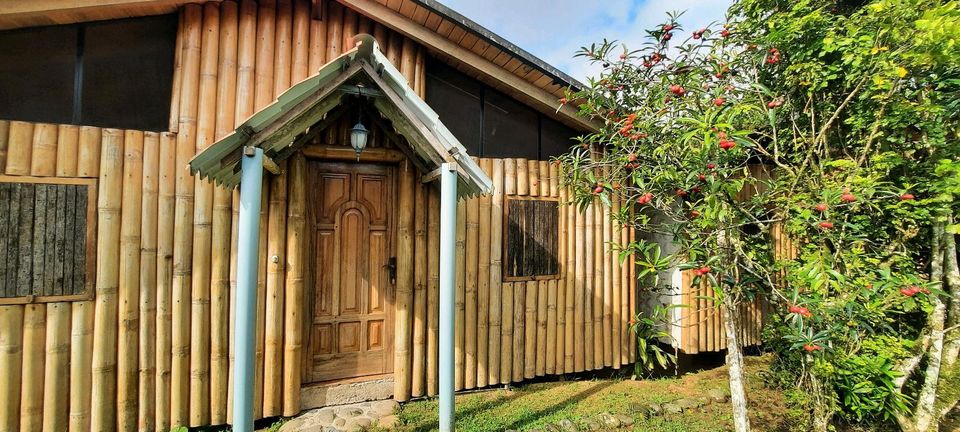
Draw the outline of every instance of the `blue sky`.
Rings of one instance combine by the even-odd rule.
[[[731,0],[489,0],[440,0],[441,2],[579,80],[596,73],[582,58],[574,59],[573,55],[581,46],[600,41],[604,38],[617,40],[636,47],[642,39],[645,31],[664,21],[669,11],[686,11],[679,22],[689,31],[700,28],[713,21],[722,22]],[[674,40],[683,40],[687,35],[676,34]]]

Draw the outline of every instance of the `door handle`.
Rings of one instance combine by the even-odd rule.
[[[387,264],[385,266],[388,270],[388,272],[391,283],[395,283],[396,279],[397,271],[397,257],[390,257]]]

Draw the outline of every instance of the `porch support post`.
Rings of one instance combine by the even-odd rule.
[[[253,432],[254,359],[256,312],[256,286],[258,271],[258,263],[259,229],[262,181],[264,166],[264,154],[261,148],[246,147],[243,152],[241,173],[237,260],[237,288],[235,304],[235,358],[233,408],[233,430],[237,432]]]
[[[454,370],[455,298],[455,236],[457,220],[456,208],[458,199],[457,192],[457,183],[458,179],[456,166],[450,163],[442,163],[440,171],[441,190],[440,215],[440,231],[439,310],[439,392],[440,396],[439,415],[439,428],[441,432],[454,432]]]

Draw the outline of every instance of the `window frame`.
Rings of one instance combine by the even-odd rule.
[[[96,253],[97,247],[97,193],[98,187],[96,178],[67,177],[48,177],[0,175],[0,183],[20,183],[87,186],[87,221],[85,233],[85,260],[83,293],[47,296],[30,295],[11,297],[0,297],[0,305],[15,305],[60,302],[87,301],[95,298],[94,286],[95,284],[97,259]]]
[[[550,280],[563,280],[565,273],[564,263],[559,258],[562,234],[561,219],[561,199],[558,197],[540,196],[520,195],[509,195],[505,194],[503,207],[502,252],[502,263],[510,262],[508,253],[509,249],[508,234],[510,201],[514,200],[521,201],[549,201],[557,203],[557,215],[556,234],[557,242],[556,273],[552,274],[528,276],[510,276],[505,265],[501,265],[501,280],[504,282],[516,282]]]

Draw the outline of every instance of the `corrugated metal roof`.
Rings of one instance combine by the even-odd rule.
[[[239,184],[241,155],[243,146],[254,146],[263,148],[265,155],[277,161],[283,160],[297,150],[297,137],[324,120],[328,113],[339,106],[344,94],[343,85],[358,77],[375,86],[383,94],[373,98],[373,103],[382,116],[389,120],[399,134],[405,137],[418,164],[427,169],[437,169],[441,163],[450,162],[458,166],[460,196],[486,195],[492,191],[492,181],[469,156],[466,150],[440,120],[437,114],[412,90],[399,70],[385,58],[371,35],[357,35],[358,46],[326,64],[314,75],[288,89],[275,101],[246,120],[233,132],[196,155],[189,163],[191,173],[227,187],[235,187]]]

